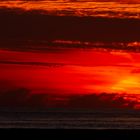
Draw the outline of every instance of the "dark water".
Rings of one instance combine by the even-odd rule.
[[[64,129],[71,129],[69,128],[76,129],[126,129],[140,129],[140,113],[139,111],[125,110],[119,110],[115,111],[111,110],[85,111],[81,111],[75,110],[77,111],[69,110],[71,111],[65,110],[50,110],[46,111],[37,111],[39,112],[33,111],[16,111],[12,112],[8,111],[1,111],[0,116],[0,128],[37,128]]]

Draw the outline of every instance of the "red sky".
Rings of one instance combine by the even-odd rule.
[[[34,92],[46,92],[47,89],[50,92],[57,92],[58,94],[62,92],[65,93],[90,93],[97,92],[95,93],[105,92],[110,93],[114,92],[121,93],[130,93],[139,94],[140,88],[140,67],[139,63],[140,59],[140,53],[120,52],[121,51],[115,52],[103,52],[105,51],[100,52],[89,49],[83,51],[78,49],[65,49],[58,52],[47,52],[43,53],[23,52],[18,52],[2,50],[0,52],[1,53],[0,57],[1,61],[26,62],[36,62],[57,63],[64,64],[64,66],[52,66],[54,67],[46,66],[20,65],[14,64],[0,64],[1,69],[0,70],[1,75],[0,80],[6,80],[10,82],[16,86],[26,87],[30,89]]]
[[[71,48],[65,46],[69,45],[62,42],[63,47],[46,46],[45,51],[37,50],[33,47],[30,51],[23,48],[24,44],[28,49],[26,42],[31,41],[35,42],[36,40],[41,42],[43,34],[53,40],[65,39],[65,33],[66,35],[66,39],[71,40],[67,37],[77,38],[76,34],[73,35],[73,32],[77,34],[81,40],[87,37],[82,31],[84,26],[87,21],[82,20],[81,26],[79,25],[80,18],[74,20],[77,22],[80,28],[74,24],[76,22],[70,21],[73,25],[79,29],[75,31],[70,31],[73,27],[68,30],[67,28],[72,26],[67,26],[63,29],[64,21],[62,21],[60,30],[58,30],[60,25],[53,23],[52,27],[50,23],[46,29],[43,24],[39,24],[36,20],[44,21],[46,18],[45,26],[49,19],[39,13],[37,20],[35,17],[33,25],[37,25],[30,29],[32,27],[32,20],[20,26],[20,22],[12,22],[12,14],[3,20],[2,25],[7,25],[7,18],[13,25],[16,23],[18,26],[8,26],[5,34],[5,30],[0,34],[8,43],[6,44],[10,45],[10,41],[17,41],[17,45],[13,47],[11,46],[6,49],[0,49],[0,88],[1,92],[21,88],[29,89],[33,95],[45,94],[66,95],[70,94],[73,95],[98,94],[104,92],[108,94],[112,93],[123,96],[124,95],[131,100],[133,94],[139,103],[140,87],[140,53],[133,52],[126,48],[125,51],[121,50],[114,50],[97,49],[99,46],[95,49],[91,49],[86,46],[84,50],[81,43],[81,48]],[[126,36],[125,40],[129,41],[132,30],[128,31],[129,35],[127,36],[127,30],[131,25],[132,23],[136,22],[137,29],[139,26],[139,20],[135,21],[135,20],[131,21],[131,18],[135,18],[140,19],[140,6],[139,1],[133,0],[126,0],[120,1],[114,0],[107,3],[103,2],[104,0],[93,2],[92,1],[86,2],[67,2],[61,1],[57,2],[47,1],[38,2],[12,1],[7,2],[7,1],[0,2],[1,11],[3,7],[8,8],[20,8],[29,11],[29,13],[21,14],[23,11],[19,14],[15,13],[15,20],[21,18],[24,22],[27,17],[26,14],[30,15],[30,11],[35,10],[43,10],[50,14],[54,14],[58,16],[67,16],[71,15],[78,16],[94,16],[116,18],[120,19],[121,18],[130,18],[126,23],[130,23],[126,29],[124,26],[125,21],[118,20],[116,24],[110,20],[110,22],[104,20],[105,26],[101,23],[99,27],[103,27],[104,31],[109,24],[115,25],[119,30],[118,31],[110,28],[110,32],[102,33],[102,30],[96,30],[98,34],[97,38],[101,36],[107,39],[112,36],[116,40],[123,28]],[[25,43],[20,46],[24,51],[14,51],[15,48],[18,48],[18,45],[21,40]],[[128,44],[133,47],[135,44],[135,48],[139,47],[139,38],[135,42]],[[92,33],[86,32],[87,36],[91,34],[88,39],[96,38],[96,32],[94,37]],[[131,29],[135,29],[133,33],[137,31],[136,37],[139,37],[139,31],[133,27]],[[97,25],[92,28],[92,23],[88,29],[96,29]],[[12,30],[12,27],[20,29],[23,27],[21,32],[15,29]],[[124,24],[119,28],[119,22]],[[24,30],[29,29],[28,33],[24,32]],[[61,20],[56,18],[54,21]],[[85,26],[84,31],[88,30]],[[9,12],[5,11],[5,15]],[[43,42],[48,41],[44,39]],[[17,34],[13,32],[17,31]],[[9,38],[6,36],[9,35]],[[126,47],[129,47],[127,44]]]

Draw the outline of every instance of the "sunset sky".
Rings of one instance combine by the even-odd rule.
[[[0,16],[1,20],[0,27],[1,32],[0,35],[0,90],[2,98],[9,100],[14,98],[6,95],[10,92],[12,94],[18,89],[24,88],[30,91],[29,98],[32,98],[33,95],[54,95],[55,97],[49,98],[49,105],[55,107],[54,102],[57,102],[56,96],[58,96],[61,102],[67,102],[71,96],[78,96],[99,95],[103,93],[111,97],[110,100],[116,101],[116,104],[119,104],[118,99],[122,99],[127,102],[120,107],[127,107],[129,108],[130,102],[135,101],[134,105],[130,106],[133,108],[139,108],[140,100],[140,37],[140,1],[136,0],[114,0],[110,1],[104,0],[98,0],[88,1],[80,0],[74,1],[68,0],[64,0],[48,1],[50,0],[26,1],[21,0],[9,1],[5,0],[0,2]],[[103,102],[105,99],[100,97],[102,108],[104,108]],[[42,100],[44,106],[46,101]],[[112,98],[112,94],[116,95]],[[113,107],[112,103],[109,107]]]

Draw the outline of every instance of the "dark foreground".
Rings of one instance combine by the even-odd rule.
[[[13,110],[8,110],[2,109],[0,115],[0,128],[39,128],[60,129],[140,129],[140,111],[128,110],[97,110],[91,111],[93,110],[70,110],[54,109],[35,111],[37,110]]]

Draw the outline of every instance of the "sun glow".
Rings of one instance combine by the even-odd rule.
[[[112,85],[111,90],[115,91],[116,92],[125,92],[130,93],[139,94],[140,88],[139,84],[140,86],[140,81],[137,77],[133,76],[135,77],[131,76],[127,76],[129,77],[126,77],[122,79],[117,83],[113,86]]]

